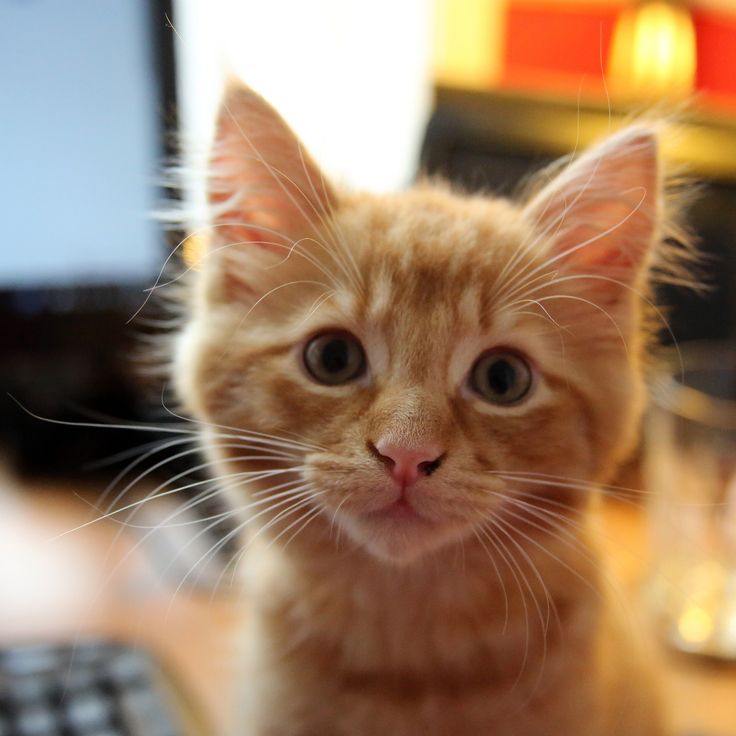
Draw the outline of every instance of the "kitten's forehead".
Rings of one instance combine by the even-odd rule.
[[[473,252],[478,244],[488,244],[488,239],[498,238],[504,244],[509,237],[518,236],[523,226],[518,208],[507,200],[484,197],[458,196],[443,188],[417,187],[405,192],[380,196],[361,196],[349,199],[337,214],[342,226],[351,231],[360,230],[361,236],[356,243],[363,258],[393,259],[394,265],[414,265],[417,257],[424,259],[428,256],[438,263],[445,262],[448,257],[467,255]],[[370,241],[371,248],[365,253],[362,247]]]
[[[412,191],[383,198],[362,199],[351,204],[340,227],[352,243],[363,280],[363,295],[356,303],[358,317],[375,324],[383,324],[393,333],[409,320],[417,327],[421,324],[434,330],[476,327],[491,316],[494,286],[504,265],[523,241],[525,233],[518,211],[507,201],[459,198],[446,191]]]

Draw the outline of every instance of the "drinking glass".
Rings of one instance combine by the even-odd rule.
[[[684,346],[671,362],[672,369],[661,374],[653,386],[653,400],[645,422],[644,480],[649,504],[653,565],[651,592],[666,638],[679,650],[721,658],[736,659],[736,344],[694,344]]]

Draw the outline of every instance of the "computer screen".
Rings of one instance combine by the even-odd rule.
[[[160,90],[152,44],[150,1],[48,0],[0,0],[0,88],[2,92],[0,132],[0,208],[2,212],[2,257],[0,261],[0,289],[92,286],[148,282],[161,262],[162,242],[160,228],[150,216],[156,205],[158,172],[162,163]]]

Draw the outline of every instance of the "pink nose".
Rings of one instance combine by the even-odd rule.
[[[383,438],[374,443],[368,445],[385,465],[393,478],[403,486],[408,486],[415,482],[420,475],[429,476],[439,468],[442,458],[442,452],[437,447],[430,444],[425,444],[417,446],[406,446]]]

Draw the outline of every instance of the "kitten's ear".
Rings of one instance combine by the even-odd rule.
[[[525,215],[534,227],[539,241],[547,244],[550,270],[558,269],[602,276],[629,285],[635,282],[649,261],[651,248],[658,234],[662,195],[656,128],[642,125],[627,128],[589,150],[565,168],[525,206]]]
[[[208,195],[212,210],[212,251],[221,251],[223,259],[233,258],[241,263],[252,258],[285,257],[296,241],[311,234],[329,214],[335,202],[333,191],[296,136],[277,112],[259,95],[237,82],[231,83],[226,87],[217,118],[214,143],[210,160]]]

